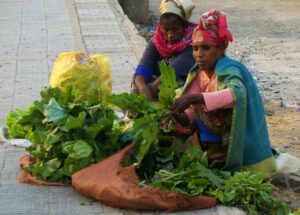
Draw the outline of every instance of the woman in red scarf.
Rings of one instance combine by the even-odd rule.
[[[192,53],[192,34],[196,24],[188,21],[195,6],[193,4],[190,0],[162,0],[160,7],[160,22],[153,37],[149,43],[138,65],[134,75],[134,80],[133,82],[135,87],[134,91],[140,94],[145,93],[149,100],[154,100],[157,96],[158,90],[160,73],[158,63],[163,60],[170,66],[175,69],[177,79],[180,85],[183,86],[189,70],[195,63]]]

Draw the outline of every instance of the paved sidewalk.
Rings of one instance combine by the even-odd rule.
[[[134,69],[146,44],[144,40],[138,35],[135,28],[122,11],[116,0],[0,0],[0,77],[1,83],[0,88],[1,92],[0,101],[0,125],[3,125],[7,114],[17,108],[25,108],[39,97],[39,93],[43,87],[47,86],[49,77],[54,61],[59,54],[64,51],[80,50],[90,54],[99,53],[105,54],[110,57],[114,92],[128,91]],[[114,208],[103,205],[99,202],[87,198],[79,194],[71,187],[34,186],[26,184],[19,184],[17,179],[20,172],[18,164],[20,157],[25,154],[25,149],[0,145],[0,214],[58,214],[124,214],[128,215],[143,214],[161,214],[156,212],[144,212]],[[173,214],[192,214],[209,215],[244,214],[237,209],[220,206],[211,209],[177,213]]]

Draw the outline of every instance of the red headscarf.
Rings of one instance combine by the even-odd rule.
[[[200,17],[198,25],[194,31],[192,38],[193,39],[193,43],[196,42],[206,42],[211,44],[216,45],[224,44],[226,48],[227,48],[229,41],[232,42],[233,38],[227,26],[226,15],[215,9],[204,14]]]
[[[178,53],[184,50],[187,46],[192,44],[192,35],[196,25],[195,23],[188,23],[190,24],[186,27],[185,34],[182,39],[178,42],[174,44],[168,44],[166,38],[165,38],[161,29],[160,25],[158,26],[152,39],[160,55],[166,58],[169,58]]]

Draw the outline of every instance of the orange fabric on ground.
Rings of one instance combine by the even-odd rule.
[[[96,199],[108,205],[123,208],[137,209],[156,210],[165,210],[170,211],[191,210],[216,206],[216,199],[205,196],[193,196],[195,197],[181,195],[174,192],[164,192],[157,188],[154,189],[145,187],[138,187],[138,178],[135,171],[135,167],[133,165],[126,167],[122,167],[121,163],[128,155],[133,147],[133,145],[129,145],[121,151],[96,164],[90,166],[75,173],[72,177],[72,184],[75,189],[82,194]]]

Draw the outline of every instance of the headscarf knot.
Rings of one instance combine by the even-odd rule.
[[[229,41],[232,42],[233,38],[231,33],[228,28],[225,14],[216,9],[214,9],[210,11],[205,13],[200,17],[198,25],[195,30],[193,34],[193,42],[198,42],[196,41],[211,43],[214,45],[217,45],[224,44],[227,48]]]

